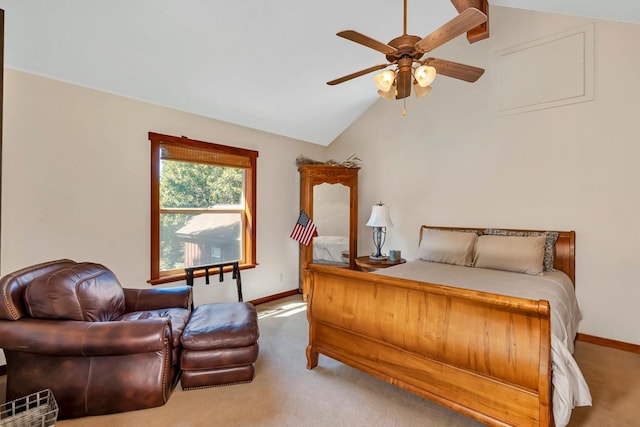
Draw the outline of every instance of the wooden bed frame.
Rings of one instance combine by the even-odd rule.
[[[550,311],[548,302],[511,297],[333,267],[312,264],[308,266],[309,283],[308,296],[309,344],[306,350],[308,370],[316,367],[320,353],[490,425],[553,426],[550,345]],[[560,232],[556,245],[555,268],[565,272],[575,284],[575,231]],[[457,229],[453,227],[423,227],[428,228]]]

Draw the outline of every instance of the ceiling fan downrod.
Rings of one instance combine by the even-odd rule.
[[[408,34],[407,29],[407,0],[404,0],[404,9],[403,7],[404,12],[403,29],[403,35],[407,35]]]

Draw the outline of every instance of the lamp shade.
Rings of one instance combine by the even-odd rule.
[[[384,92],[380,90],[377,91],[377,92],[381,97],[387,100],[393,100],[395,96],[395,91],[393,86],[389,91]]]
[[[374,76],[374,81],[379,90],[383,92],[388,92],[391,88],[392,85],[395,78],[395,73],[391,70],[386,70]]]
[[[414,85],[414,89],[415,97],[418,99],[428,94],[429,94],[432,89],[432,87],[431,86],[421,87],[419,84],[415,83]]]
[[[434,80],[436,76],[436,69],[431,66],[422,65],[415,69],[414,76],[420,87],[426,87],[430,85]]]
[[[392,227],[393,225],[389,213],[388,207],[382,204],[378,204],[372,206],[371,216],[365,226],[374,227]]]

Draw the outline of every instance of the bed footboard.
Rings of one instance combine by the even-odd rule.
[[[313,369],[318,363],[318,355],[323,354],[407,390],[491,425],[549,426],[553,424],[551,406],[550,315],[548,302],[509,297],[325,266],[309,265],[310,286],[308,298],[309,342],[307,349],[307,369]]]

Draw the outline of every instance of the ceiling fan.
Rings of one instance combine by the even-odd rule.
[[[483,75],[484,69],[432,57],[421,59],[425,54],[464,33],[486,22],[488,17],[477,8],[471,7],[465,9],[457,16],[442,26],[423,38],[407,34],[407,0],[404,0],[404,29],[403,34],[385,44],[353,30],[340,31],[337,35],[385,54],[388,63],[373,66],[328,82],[327,85],[336,85],[395,64],[396,70],[387,70],[375,76],[374,80],[379,89],[378,93],[388,99],[402,99],[408,97],[411,93],[411,86],[414,86],[417,98],[426,95],[431,89],[430,85],[437,73],[450,77],[470,82],[475,82]]]

